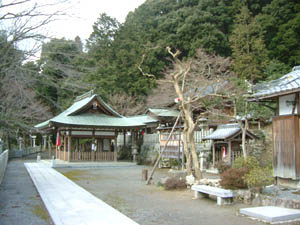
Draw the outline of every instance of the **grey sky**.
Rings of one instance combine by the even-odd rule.
[[[99,16],[99,14],[104,12],[110,16],[114,17],[120,22],[124,22],[128,12],[132,11],[140,5],[146,1],[144,0],[87,0],[71,0],[72,5],[71,12],[74,16],[52,23],[50,33],[58,37],[65,37],[68,39],[74,39],[78,34],[83,41],[88,38],[92,31],[92,26],[93,24]]]

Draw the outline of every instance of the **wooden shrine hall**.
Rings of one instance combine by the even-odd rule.
[[[68,161],[117,161],[117,137],[119,133],[124,133],[128,131],[135,131],[137,132],[146,127],[148,122],[154,122],[151,119],[142,117],[125,117],[116,112],[97,95],[92,91],[91,91],[76,98],[72,106],[53,118],[46,121],[35,126],[35,129],[39,132],[44,134],[57,132],[57,142],[55,155],[57,159]]]

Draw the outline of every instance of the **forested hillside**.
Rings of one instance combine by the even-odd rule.
[[[160,105],[159,99],[165,99],[175,93],[171,86],[161,86],[157,80],[163,79],[172,63],[166,48],[168,45],[173,50],[181,50],[180,59],[184,60],[195,56],[198,49],[203,49],[209,57],[213,55],[232,60],[232,64],[230,69],[238,79],[255,83],[276,78],[284,74],[300,63],[300,2],[295,0],[154,0],[148,0],[133,12],[128,13],[125,23],[121,24],[115,19],[105,14],[100,14],[93,26],[93,31],[86,43],[78,37],[74,40],[56,39],[44,42],[39,60],[23,63],[28,52],[22,51],[19,46],[11,41],[9,31],[1,26],[0,41],[0,74],[1,78],[0,87],[0,106],[1,110],[0,129],[14,131],[20,127],[27,129],[35,123],[42,121],[59,112],[71,104],[74,97],[86,91],[93,89],[112,105],[116,110],[128,115],[143,112],[147,105]],[[0,16],[0,22],[6,18]],[[157,99],[154,104],[152,99]]]

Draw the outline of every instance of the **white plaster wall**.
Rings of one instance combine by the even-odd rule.
[[[8,150],[4,151],[0,156],[0,184],[1,184],[6,170],[8,158]]]
[[[288,95],[279,97],[279,115],[291,115],[292,113],[293,106],[292,101],[295,101],[295,94],[290,94],[292,95]],[[298,111],[297,107],[296,105],[295,115]]]

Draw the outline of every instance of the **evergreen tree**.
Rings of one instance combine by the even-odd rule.
[[[40,70],[41,70],[39,75],[37,75],[41,78],[37,80],[36,86],[36,90],[41,100],[47,104],[51,108],[53,113],[55,114],[59,112],[63,109],[67,107],[78,93],[80,93],[80,90],[84,90],[84,84],[81,82],[82,78],[82,73],[77,69],[76,64],[76,58],[81,56],[82,52],[80,46],[82,45],[77,38],[77,41],[67,40],[63,38],[61,39],[53,39],[49,42],[43,44],[42,49],[41,56],[39,62]]]
[[[290,68],[299,64],[300,60],[300,44],[299,40],[300,34],[300,2],[296,0],[273,0],[271,3],[263,8],[263,12],[261,16],[259,16],[259,21],[265,32],[264,34],[265,42],[270,54],[270,58],[279,60],[281,62],[287,64]]]
[[[235,72],[241,80],[248,79],[252,84],[264,79],[264,71],[265,67],[268,63],[268,52],[264,44],[263,37],[263,31],[259,23],[257,23],[256,18],[251,17],[251,14],[246,6],[242,6],[240,13],[236,17],[236,24],[234,25],[234,29],[230,37],[230,40],[233,53],[232,56],[234,60],[234,65],[233,67]]]

